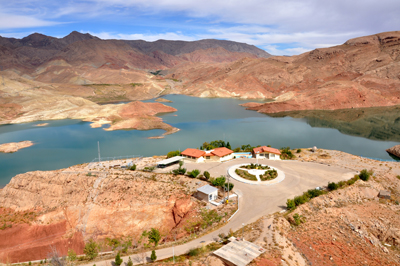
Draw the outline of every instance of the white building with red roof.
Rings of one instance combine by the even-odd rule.
[[[225,147],[219,147],[221,148],[217,148],[210,150],[203,150],[188,148],[182,152],[181,151],[181,156],[185,157],[185,158],[198,163],[203,162],[221,162],[233,159],[233,151]]]
[[[281,152],[277,149],[265,146],[260,146],[262,147],[257,147],[253,149],[252,153],[254,158],[262,159],[279,160],[280,160],[280,158]]]

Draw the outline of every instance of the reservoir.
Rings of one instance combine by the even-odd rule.
[[[222,140],[229,141],[232,149],[245,144],[258,145],[270,145],[274,147],[308,148],[314,146],[321,148],[344,151],[356,155],[384,160],[394,160],[384,150],[400,143],[400,107],[342,110],[337,111],[289,112],[270,116],[247,110],[238,104],[249,102],[236,99],[200,98],[178,95],[170,95],[163,97],[174,102],[164,104],[177,108],[177,112],[159,115],[165,122],[181,130],[162,139],[147,139],[164,134],[164,130],[153,130],[145,131],[131,130],[105,131],[101,128],[91,128],[90,123],[74,120],[41,121],[30,123],[0,126],[0,143],[16,142],[30,139],[35,145],[10,154],[0,153],[0,187],[4,186],[17,174],[37,170],[53,170],[91,161],[97,157],[97,142],[100,142],[101,157],[164,155],[172,150],[183,150],[187,148],[199,148],[204,141]],[[46,122],[50,125],[38,128],[34,125]]]

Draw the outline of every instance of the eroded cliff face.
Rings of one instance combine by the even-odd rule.
[[[330,110],[379,106],[391,106],[400,104],[400,32],[388,32],[349,40],[345,44],[328,48],[317,49],[297,56],[287,57],[278,56],[269,58],[243,59],[230,63],[215,65],[192,65],[188,67],[177,67],[170,70],[174,77],[182,80],[182,93],[202,97],[237,97],[249,99],[254,98],[273,98],[274,102],[262,103],[255,103],[244,105],[250,109],[265,113],[276,113],[285,111],[325,109]]]
[[[107,238],[122,237],[130,236],[137,240],[144,230],[156,228],[164,235],[168,235],[171,229],[183,227],[186,221],[198,206],[197,202],[189,196],[197,186],[188,178],[125,170],[110,170],[100,173],[93,172],[89,175],[82,170],[85,166],[77,166],[72,169],[45,172],[41,171],[31,172],[15,176],[6,187],[0,191],[0,206],[8,209],[12,214],[34,213],[34,219],[7,220],[5,229],[0,231],[0,259],[15,261],[42,259],[44,253],[49,253],[49,244],[56,245],[64,256],[69,248],[74,248],[77,253],[83,253],[84,241],[93,238],[99,240]],[[10,242],[6,239],[16,239]],[[24,257],[20,254],[29,254]]]

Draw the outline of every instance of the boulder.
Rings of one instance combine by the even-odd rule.
[[[395,156],[400,158],[400,145],[396,145],[386,150],[389,153]]]

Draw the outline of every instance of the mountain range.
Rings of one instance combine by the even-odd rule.
[[[149,99],[168,94],[182,94],[199,97],[234,97],[246,99],[264,99],[269,101],[244,104],[249,109],[265,113],[275,113],[300,110],[329,110],[400,105],[400,31],[386,32],[352,39],[339,46],[317,49],[295,56],[273,56],[254,46],[242,43],[220,40],[201,40],[192,42],[159,40],[154,42],[148,42],[141,40],[103,40],[89,34],[83,34],[75,31],[62,38],[56,38],[36,33],[21,39],[0,37],[0,71],[2,78],[0,85],[0,123],[24,122],[45,119],[61,113],[56,117],[78,118],[86,117],[81,113],[77,117],[75,109],[86,108],[93,109],[92,103],[105,103],[115,101],[128,101]],[[60,104],[60,98],[66,96],[72,99],[67,103]],[[46,108],[51,114],[44,113],[40,108]],[[91,110],[91,120],[95,111]],[[116,120],[108,117],[106,121]]]

